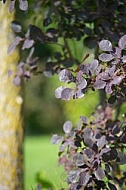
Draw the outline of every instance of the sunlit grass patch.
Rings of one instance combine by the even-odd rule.
[[[42,176],[43,174],[46,175],[46,180],[53,184],[55,190],[57,190],[64,186],[65,175],[63,173],[63,169],[62,167],[58,167],[58,146],[55,146],[50,143],[50,137],[52,136],[37,136],[35,137],[26,137],[24,143],[24,165],[25,171],[24,182],[25,190],[31,190],[36,188],[37,184],[36,177],[38,172],[40,172]]]

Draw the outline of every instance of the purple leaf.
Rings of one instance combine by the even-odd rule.
[[[111,150],[110,148],[103,148],[100,153],[102,156],[103,152],[105,154]]]
[[[103,53],[99,55],[99,60],[101,60],[103,62],[108,62],[114,59],[116,57],[111,54]]]
[[[17,86],[19,86],[21,82],[21,80],[19,76],[15,76],[14,81],[13,79],[13,83]]]
[[[86,145],[87,146],[91,148],[92,148],[93,144],[92,138],[93,140],[92,136],[93,138],[93,131],[89,128],[86,127],[83,131],[83,135],[84,141]]]
[[[111,190],[117,190],[116,186],[113,184],[109,182],[108,181],[108,185],[110,189]]]
[[[34,43],[34,40],[32,40],[26,39],[23,44],[22,49],[22,50],[27,49],[32,47]]]
[[[122,60],[123,63],[126,63],[126,55],[123,55]]]
[[[97,153],[98,152],[98,148],[96,144],[94,143],[92,147],[91,147],[94,152]]]
[[[120,61],[120,59],[117,59],[113,61],[112,60],[111,64],[115,65],[119,63]]]
[[[80,166],[84,165],[84,155],[79,153],[77,153],[74,157],[74,161],[76,165],[76,166]]]
[[[104,51],[112,51],[112,43],[108,40],[102,40],[101,42],[100,40],[99,47],[100,49]]]
[[[118,134],[120,131],[120,126],[119,128],[118,124],[115,124],[112,129],[112,134]]]
[[[82,72],[87,75],[89,75],[89,70],[90,64],[84,64],[86,65],[81,64],[80,67],[81,72]]]
[[[80,120],[85,124],[88,124],[89,122],[88,118],[84,116],[80,116]]]
[[[55,134],[51,137],[51,141],[50,139],[51,143],[55,145],[60,143],[61,141],[62,143],[63,137],[60,136],[56,134]]]
[[[116,52],[115,50],[115,52],[116,58],[120,58],[122,54],[122,49],[118,47],[115,47]]]
[[[86,79],[84,79],[77,85],[78,89],[82,89],[86,88],[87,84],[87,83]]]
[[[90,148],[94,147],[93,146],[93,142],[91,138],[85,137],[84,141],[86,146]]]
[[[87,127],[83,130],[83,134],[84,138],[89,137],[87,138],[92,138],[93,134],[93,133],[92,129],[91,129]]]
[[[80,89],[79,89],[75,92],[74,97],[74,99],[80,98],[84,97],[84,92]]]
[[[126,143],[126,132],[124,132],[120,137],[120,141],[123,143]]]
[[[97,59],[95,59],[92,61],[91,62],[89,65],[89,69],[91,73],[91,74],[95,74],[93,73],[97,70],[99,63]]]
[[[19,66],[17,74],[18,76],[22,76],[24,72],[23,73],[23,69],[24,68],[20,67]]]
[[[31,77],[31,74],[29,70],[26,70],[24,73],[24,75],[27,79]]]
[[[90,158],[93,156],[94,156],[94,151],[92,151],[92,150],[87,148],[84,152],[87,157]],[[88,160],[88,159],[87,158],[87,160]]]
[[[94,169],[98,168],[99,162],[98,158],[97,160],[96,158],[93,163],[93,167]]]
[[[63,129],[65,133],[69,134],[71,132],[73,125],[71,121],[66,121],[63,126]]]
[[[103,169],[101,167],[97,167],[99,168],[94,172],[95,176],[97,179],[97,180],[101,180],[105,177],[105,173]]]
[[[102,67],[103,66],[99,65],[96,70],[95,73],[98,75],[100,72],[102,68]]]
[[[80,83],[82,81],[83,77],[83,72],[80,70],[78,73],[76,78],[78,83]]]
[[[112,89],[112,82],[110,83],[108,83],[105,88],[105,90],[107,94],[111,94],[113,92]]]
[[[104,73],[109,74],[107,75],[112,76],[114,73],[116,68],[114,64],[112,67],[110,67],[106,68]],[[107,78],[106,79],[107,81]]]
[[[103,145],[106,145],[106,138],[107,137],[103,136],[101,138],[97,140],[97,145],[99,149],[101,149],[105,146]]]
[[[18,33],[22,31],[22,27],[20,23],[16,21],[12,21],[11,23],[11,27],[14,32]]]
[[[79,175],[78,171],[73,170],[72,169],[69,173],[67,178],[68,182],[72,183],[76,183],[78,181]]]
[[[114,149],[111,149],[109,153],[110,153],[110,160],[114,160],[118,158],[117,157],[118,153],[117,153],[116,149],[112,148]]]
[[[14,11],[15,5],[16,0],[14,0],[10,2],[9,9],[9,13],[12,13]]]
[[[9,47],[7,52],[8,54],[12,52],[13,50],[14,52],[14,50],[19,43],[21,42],[22,38],[18,36],[17,36],[14,41]]]
[[[123,81],[121,80],[125,77],[123,76],[115,76],[113,80],[112,79],[112,84],[118,85]]]
[[[63,152],[65,149],[69,144],[70,143],[66,142],[62,144],[59,148],[59,152]]]
[[[119,160],[118,159],[118,164],[122,165],[126,164],[126,154],[125,154],[122,152],[118,152],[118,156]]]
[[[121,49],[125,49],[126,47],[126,35],[125,35],[121,37],[118,43],[118,44]]]
[[[109,73],[107,72],[103,72],[99,74],[97,78],[98,79],[104,81],[108,80],[110,77]]]
[[[61,95],[61,99],[64,100],[69,100],[73,97],[74,93],[74,90],[70,88],[66,88],[62,90]]]
[[[18,66],[18,69],[20,67],[24,67],[25,63],[24,62],[20,62]]]
[[[85,186],[86,186],[90,178],[90,174],[87,172],[82,172],[80,173],[79,184]]]
[[[105,171],[108,173],[110,173],[111,169],[109,165],[110,164],[105,164]]]
[[[28,56],[26,60],[27,63],[30,63],[31,58],[34,52],[34,49],[36,48],[32,47]]]
[[[62,91],[67,87],[61,86],[59,87],[55,90],[55,97],[59,99],[60,97],[61,99],[61,95]]]
[[[24,11],[26,11],[28,8],[28,1],[26,0],[19,0],[19,8]]]
[[[104,89],[105,85],[106,87],[106,82],[99,79],[96,79],[95,83],[94,84],[94,88],[97,89]]]
[[[72,78],[72,75],[70,71],[66,69],[64,69],[60,71],[59,76],[59,80],[62,82],[70,82]]]

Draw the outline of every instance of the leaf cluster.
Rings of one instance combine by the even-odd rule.
[[[82,189],[87,190],[99,189],[116,190],[115,181],[121,188],[126,180],[126,175],[123,171],[118,178],[113,172],[116,165],[122,165],[126,164],[126,155],[124,151],[126,144],[126,130],[125,121],[121,122],[122,121],[113,121],[111,114],[111,109],[108,105],[104,112],[102,109],[98,109],[96,113],[89,118],[85,117],[86,116],[81,116],[76,128],[74,128],[71,121],[66,121],[63,126],[63,130],[65,134],[64,137],[54,134],[51,139],[52,144],[56,144],[61,143],[59,150],[59,165],[64,165],[64,169],[68,172],[67,181],[70,190]]]
[[[104,89],[107,94],[109,94],[109,98],[108,102],[111,104],[115,103],[117,101],[125,101],[126,76],[125,69],[126,56],[125,52],[126,46],[126,34],[119,39],[118,46],[113,48],[112,43],[108,40],[103,40],[99,42],[99,48],[103,51],[105,51],[105,53],[101,53],[98,58],[99,59],[95,59],[89,63],[85,64],[81,64],[76,68],[73,70],[68,68],[64,69],[59,72],[59,80],[62,82],[71,83],[75,83],[75,89],[62,86],[58,87],[55,92],[55,94],[56,98],[60,98],[64,100],[68,100],[71,98],[82,98],[85,94],[85,93],[88,89],[97,90]]]

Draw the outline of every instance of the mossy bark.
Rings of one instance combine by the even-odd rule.
[[[14,86],[13,81],[13,76],[8,77],[8,71],[12,69],[16,73],[16,63],[18,62],[19,58],[19,53],[17,49],[12,53],[8,55],[7,52],[8,46],[13,42],[14,38],[14,34],[10,27],[10,22],[15,19],[14,18],[15,14],[10,14],[8,10],[9,8],[9,4],[7,1],[4,5],[1,0],[0,3],[0,190],[21,190],[23,189],[22,176],[22,140],[23,134],[21,116],[21,107],[20,94],[20,87],[18,87]]]

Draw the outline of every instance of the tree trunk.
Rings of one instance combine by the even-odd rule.
[[[22,175],[22,140],[23,134],[21,118],[21,106],[22,100],[20,96],[20,87],[17,87],[13,85],[13,77],[15,76],[8,76],[8,71],[12,69],[16,73],[16,63],[18,62],[19,58],[19,53],[17,49],[12,53],[8,55],[7,52],[8,47],[12,42],[14,39],[14,35],[10,27],[10,22],[15,19],[14,18],[14,13],[10,15],[8,11],[9,7],[9,3],[7,3],[3,4],[1,0],[0,3],[0,190],[21,190],[23,189],[22,180],[23,182]]]

